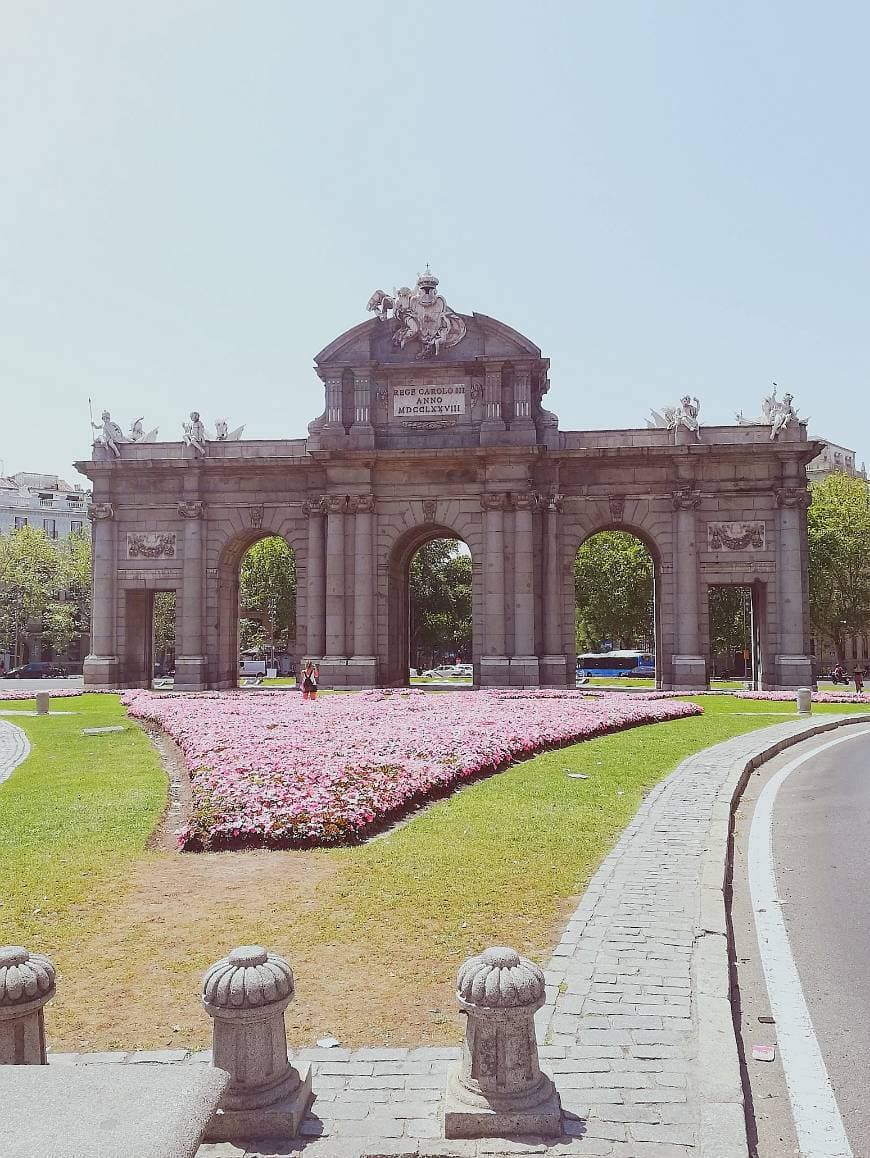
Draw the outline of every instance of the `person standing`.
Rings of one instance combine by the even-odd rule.
[[[863,676],[863,671],[856,665],[853,675],[855,686],[855,690],[857,694],[862,694],[864,685]]]
[[[303,671],[302,686],[303,700],[316,700],[319,676],[319,668],[313,661],[309,660],[306,664]]]

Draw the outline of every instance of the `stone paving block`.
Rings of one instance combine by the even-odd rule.
[[[317,1073],[329,1076],[371,1076],[374,1071],[374,1063],[349,1062],[328,1062],[317,1067]]]
[[[108,1051],[104,1052],[85,1053],[80,1055],[79,1063],[88,1065],[105,1064],[116,1064],[126,1062],[131,1055],[131,1051]]]
[[[420,1139],[434,1139],[443,1137],[443,1127],[437,1118],[426,1117],[417,1119],[408,1119],[405,1124],[405,1134]]]
[[[49,1053],[47,1055],[47,1060],[48,1064],[65,1065],[74,1065],[83,1057],[78,1053]]]
[[[629,1130],[632,1140],[639,1142],[648,1142],[665,1143],[690,1147],[695,1145],[696,1133],[694,1129],[688,1126],[635,1123],[630,1123]]]

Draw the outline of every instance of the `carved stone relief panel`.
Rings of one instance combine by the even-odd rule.
[[[175,559],[177,552],[176,547],[177,537],[175,532],[127,532],[126,537],[126,559]]]
[[[766,547],[766,528],[763,520],[743,522],[708,522],[707,527],[707,537],[708,549],[712,551],[763,551]]]

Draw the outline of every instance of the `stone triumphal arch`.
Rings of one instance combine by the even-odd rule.
[[[323,684],[337,686],[401,685],[408,680],[406,574],[412,553],[430,537],[459,537],[472,553],[474,681],[481,686],[572,686],[575,668],[573,559],[580,543],[602,528],[630,530],[648,546],[656,569],[656,675],[662,687],[701,687],[708,679],[707,589],[712,585],[751,585],[757,680],[764,688],[811,683],[806,556],[806,462],[818,452],[786,396],[766,399],[764,416],[730,427],[700,427],[697,398],[654,413],[644,430],[561,431],[557,416],[545,408],[549,362],[530,339],[489,316],[451,311],[428,270],[414,287],[371,296],[368,319],[338,337],[314,359],[326,406],[301,440],[243,440],[222,421],[213,436],[194,411],[179,442],[159,442],[137,422],[127,439],[107,414],[91,460],[77,464],[93,485],[94,570],[92,652],[84,666],[88,686],[139,687],[151,683],[150,626],[154,593],[173,590],[177,594],[176,688],[229,688],[238,682],[238,562],[254,541],[271,534],[285,538],[297,561],[297,660],[317,658]]]

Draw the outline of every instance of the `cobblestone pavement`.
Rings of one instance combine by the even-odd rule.
[[[699,1158],[746,1153],[741,1092],[729,1003],[723,884],[730,796],[748,763],[775,746],[785,746],[819,727],[794,721],[739,737],[688,758],[650,794],[590,884],[546,970],[548,1000],[537,1016],[542,1067],[552,1075],[562,1100],[564,1137],[444,1141],[441,1114],[448,1067],[460,1056],[457,1048],[299,1050],[296,1061],[311,1061],[316,1099],[298,1138],[275,1150],[252,1141],[246,1149],[226,1143],[201,1146],[198,1158],[305,1154],[306,1158],[359,1158],[363,1156],[478,1156],[524,1152],[616,1158]],[[53,1055],[52,1062],[206,1062],[211,1055],[177,1050],[129,1054]],[[713,941],[714,955],[698,952],[698,945]],[[719,1002],[712,1017],[707,997]]]
[[[7,779],[18,765],[26,758],[30,751],[29,742],[23,730],[5,720],[0,720],[0,784]]]

